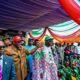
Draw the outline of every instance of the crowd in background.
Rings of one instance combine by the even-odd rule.
[[[12,57],[12,58],[14,62],[13,62],[14,70],[13,69],[13,68],[11,68],[11,70],[7,72],[8,71],[4,71],[9,75],[5,75],[7,76],[6,78],[8,79],[3,79],[3,76],[0,80],[80,80],[80,42],[77,42],[78,45],[74,45],[74,43],[68,44],[70,43],[62,43],[64,44],[58,43],[54,43],[52,38],[49,36],[45,37],[44,43],[42,43],[38,40],[35,40],[31,38],[28,39],[28,44],[26,44],[26,42],[19,36],[14,36],[13,38],[5,37],[1,39],[3,40],[0,40],[0,53],[3,53],[0,56],[5,55]],[[12,72],[11,72],[12,70],[14,71]],[[1,52],[2,51],[4,52]],[[4,73],[3,74],[4,76]]]

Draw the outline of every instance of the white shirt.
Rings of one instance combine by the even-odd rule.
[[[78,54],[80,54],[80,46],[76,46],[76,51],[74,51]]]
[[[0,58],[0,60],[1,70],[3,67],[3,54]]]
[[[45,60],[49,63],[54,63],[54,59],[52,53],[51,47],[44,46],[43,49],[44,54],[45,56]]]

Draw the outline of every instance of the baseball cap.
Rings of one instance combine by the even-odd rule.
[[[46,36],[45,39],[45,41],[49,40],[53,40],[54,39],[50,36]]]
[[[19,36],[15,36],[11,39],[15,42],[17,42],[22,40],[23,39]]]

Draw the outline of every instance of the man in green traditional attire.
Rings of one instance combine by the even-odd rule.
[[[53,45],[53,41],[52,37],[48,36],[46,36],[45,39],[45,45],[42,46],[44,47],[42,47],[36,51],[33,55],[33,73],[34,71],[32,79],[35,80],[58,80],[57,70],[58,72],[57,67],[54,61],[54,58],[51,47]]]

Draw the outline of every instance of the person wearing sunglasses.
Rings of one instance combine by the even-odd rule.
[[[16,80],[16,75],[15,68],[13,60],[13,58],[8,56],[4,55],[4,49],[5,45],[4,45],[3,41],[0,41],[0,80]]]

